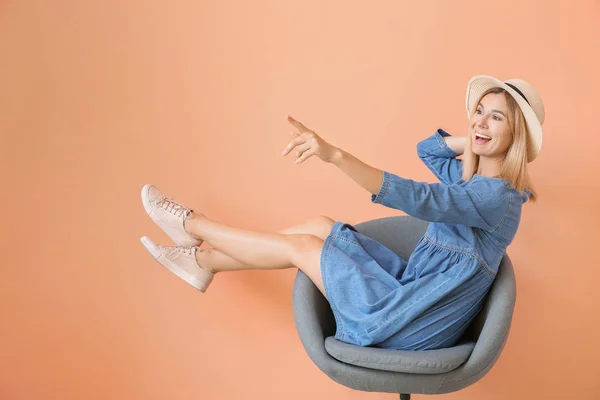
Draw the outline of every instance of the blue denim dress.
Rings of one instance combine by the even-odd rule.
[[[417,144],[418,155],[441,182],[431,184],[409,180],[385,171],[381,187],[377,195],[371,195],[372,202],[403,211],[407,214],[430,223],[426,232],[407,261],[380,243],[360,233],[350,224],[336,221],[324,243],[321,259],[321,272],[326,294],[336,321],[336,339],[356,345],[407,350],[423,350],[449,347],[456,343],[481,308],[484,297],[490,288],[507,247],[512,241],[519,225],[522,206],[529,198],[531,191],[519,192],[505,180],[477,175],[465,182],[461,179],[462,161],[455,158],[459,155],[449,148],[442,137],[451,135],[439,128],[434,134]]]

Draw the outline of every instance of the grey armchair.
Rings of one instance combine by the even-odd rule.
[[[293,290],[293,309],[296,326],[302,343],[312,361],[329,377],[342,385],[361,391],[399,393],[401,400],[410,399],[410,394],[442,394],[460,390],[478,381],[492,368],[502,351],[508,336],[516,299],[516,288],[514,272],[510,259],[506,254],[501,263],[498,273],[481,310],[459,343],[451,348],[425,351],[405,351],[356,346],[335,340],[335,322],[329,303],[308,277],[300,269],[296,277]],[[358,231],[379,241],[407,260],[429,223],[407,216],[399,216],[372,220],[355,225]]]

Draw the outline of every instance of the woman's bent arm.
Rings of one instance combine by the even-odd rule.
[[[444,139],[449,148],[459,155],[464,153],[467,137],[465,136],[447,136],[449,137],[444,137]]]
[[[381,187],[383,180],[383,171],[366,164],[349,153],[339,148],[332,161],[332,164],[334,164],[357,183],[372,194],[377,195]]]

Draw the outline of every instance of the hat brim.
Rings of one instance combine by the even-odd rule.
[[[467,86],[466,101],[466,108],[468,117],[471,118],[471,111],[475,103],[486,90],[497,87],[506,90],[515,100],[521,109],[525,118],[526,123],[528,127],[532,148],[528,148],[528,162],[532,162],[538,155],[541,149],[542,141],[542,127],[533,109],[521,95],[502,81],[490,76],[484,75],[477,75],[470,79]]]

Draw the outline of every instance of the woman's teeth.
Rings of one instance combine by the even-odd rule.
[[[476,132],[476,136],[475,143],[479,144],[483,144],[488,143],[491,139],[491,137],[484,135],[481,134]]]

